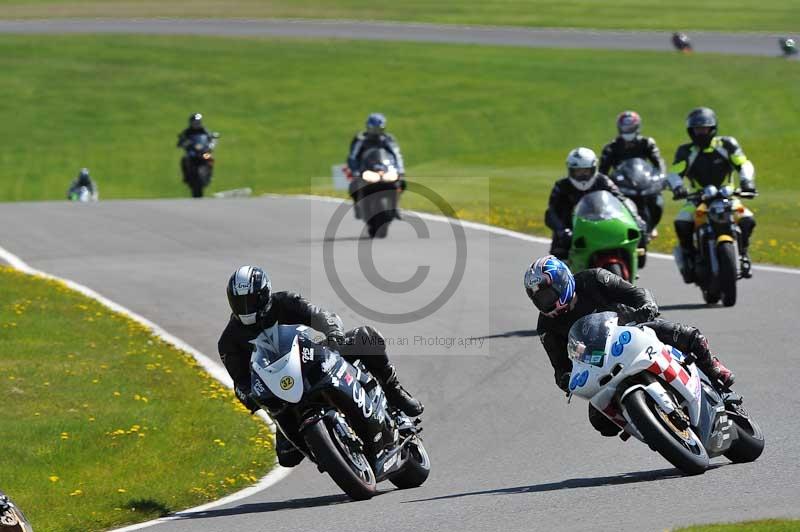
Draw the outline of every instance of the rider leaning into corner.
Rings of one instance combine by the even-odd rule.
[[[685,198],[688,192],[683,183],[683,178],[688,178],[693,193],[700,191],[706,186],[713,185],[718,188],[728,185],[733,185],[733,170],[739,172],[740,188],[742,192],[755,193],[755,170],[735,138],[727,136],[717,136],[717,116],[711,108],[702,107],[691,110],[685,122],[691,142],[678,146],[668,179],[675,200]],[[694,283],[694,269],[695,251],[693,243],[695,206],[692,202],[686,202],[676,217],[674,224],[683,257],[683,266],[681,273],[686,283]],[[748,253],[750,237],[756,225],[753,213],[744,207],[742,211],[735,210],[737,222],[742,234],[741,247],[740,251],[743,277],[751,277],[751,264]],[[741,204],[736,200],[735,207]]]
[[[537,332],[554,369],[555,383],[567,393],[573,364],[568,356],[567,347],[569,330],[579,318],[598,312],[611,311],[618,313],[620,323],[635,323],[644,324],[653,329],[660,340],[692,356],[698,366],[717,387],[728,388],[734,383],[734,375],[710,352],[707,340],[698,329],[656,318],[660,314],[652,292],[632,285],[620,277],[604,269],[588,269],[573,275],[567,265],[551,254],[537,260],[525,271],[524,286],[528,296],[540,312],[537,327]],[[620,431],[619,427],[589,404],[589,421],[603,436],[614,436]]]
[[[336,350],[349,362],[359,359],[381,384],[389,404],[414,417],[422,413],[424,406],[400,385],[394,366],[389,363],[384,339],[378,331],[369,326],[358,327],[345,332],[338,316],[311,303],[295,292],[273,292],[269,277],[260,267],[242,266],[231,275],[227,285],[227,295],[232,313],[217,345],[222,361],[234,382],[236,397],[253,413],[260,408],[250,396],[251,387],[250,362],[253,346],[251,342],[266,328],[279,324],[300,324],[308,326],[324,334],[328,346]],[[292,467],[300,463],[304,456],[287,438],[282,432],[278,431],[276,435],[276,452],[281,466]],[[284,431],[293,424],[283,422],[279,417],[278,423]],[[303,442],[296,434],[289,434],[289,439],[295,442]]]
[[[612,194],[628,208],[642,231],[643,239],[642,245],[646,244],[646,224],[637,213],[635,206],[620,190],[608,176],[598,172],[598,162],[594,151],[585,147],[579,147],[570,151],[566,160],[568,176],[557,181],[550,194],[548,206],[545,216],[545,223],[553,232],[551,248],[550,253],[561,259],[567,259],[571,244],[572,236],[572,220],[573,210],[582,197],[591,192],[605,190]]]
[[[381,148],[389,152],[394,158],[394,162],[399,176],[402,189],[405,189],[405,171],[403,158],[399,145],[393,136],[386,131],[387,118],[381,113],[371,113],[366,120],[365,129],[355,135],[351,141],[347,161],[348,170],[352,176],[356,177],[360,175],[364,166],[362,159],[365,153],[374,148]],[[356,180],[351,180],[349,192],[356,207],[359,193]],[[360,218],[360,210],[354,208],[356,218]],[[397,211],[394,216],[399,217]]]
[[[655,141],[652,137],[641,136],[641,119],[638,113],[629,110],[619,114],[616,121],[618,136],[609,143],[605,145],[601,153],[598,172],[607,176],[611,170],[627,159],[640,158],[649,161],[657,172],[662,175],[666,175],[666,166]],[[663,197],[659,194],[648,199],[650,210],[653,216],[651,223],[652,227],[656,228],[662,216],[664,206]],[[653,237],[657,234],[654,228]]]

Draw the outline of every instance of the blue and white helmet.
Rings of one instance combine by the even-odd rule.
[[[367,118],[365,126],[367,135],[374,136],[379,136],[384,134],[386,126],[387,121],[385,116],[381,113],[371,113]]]
[[[525,273],[524,284],[527,295],[538,309],[548,317],[553,317],[568,311],[571,307],[575,298],[575,279],[568,266],[553,255],[549,255],[540,258],[530,265]]]

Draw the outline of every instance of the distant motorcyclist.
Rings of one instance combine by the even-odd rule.
[[[232,314],[218,342],[218,349],[222,361],[234,382],[236,396],[252,412],[259,408],[250,395],[251,389],[250,361],[253,349],[252,341],[266,328],[279,324],[300,324],[308,326],[324,334],[328,346],[336,350],[349,362],[359,359],[381,384],[389,404],[413,417],[422,414],[423,405],[403,388],[398,380],[395,368],[389,363],[384,337],[371,326],[362,326],[345,332],[338,316],[311,303],[295,292],[273,292],[269,277],[260,267],[242,266],[231,275],[227,285],[227,295]],[[302,460],[303,456],[279,430],[277,437],[276,450],[280,465],[291,468]],[[292,425],[278,421],[281,427]]]
[[[639,158],[649,161],[652,165],[655,171],[662,175],[666,175],[666,166],[654,138],[640,135],[641,119],[637,112],[628,110],[618,115],[616,122],[618,136],[604,147],[600,157],[599,170],[601,174],[610,175],[612,170],[625,160],[633,158]],[[646,197],[647,206],[652,218],[649,222],[651,227],[656,228],[663,214],[664,202],[662,196],[659,194]],[[653,228],[653,237],[657,234]]]
[[[692,52],[692,45],[690,39],[687,34],[680,32],[673,33],[671,38],[673,46],[679,51],[686,53]]]
[[[642,231],[643,239],[646,244],[646,224],[636,212],[635,208],[608,176],[598,172],[598,162],[594,151],[585,147],[579,147],[570,151],[566,160],[568,175],[556,182],[550,194],[548,206],[545,216],[545,223],[553,232],[551,248],[550,253],[562,259],[567,259],[571,244],[572,236],[572,217],[574,208],[586,193],[602,190],[608,191],[627,206]]]
[[[779,46],[786,57],[798,54],[798,49],[795,40],[791,38],[779,38]]]
[[[718,188],[727,185],[733,185],[733,170],[738,172],[741,191],[756,194],[755,170],[735,138],[726,136],[717,136],[717,116],[711,108],[701,107],[690,111],[686,121],[686,128],[691,141],[678,147],[668,178],[669,185],[673,192],[673,199],[683,199],[689,194],[683,183],[683,178],[688,178],[692,192],[701,191],[705,186],[712,185]],[[684,259],[681,273],[686,283],[694,282],[695,251],[693,242],[695,206],[692,202],[686,202],[675,219],[674,225]],[[750,238],[756,224],[753,214],[748,208],[736,213],[736,220],[742,234],[740,251],[743,277],[751,277],[751,264],[748,252]]]
[[[386,125],[387,121],[384,115],[380,113],[371,113],[366,120],[365,130],[356,134],[351,141],[347,162],[348,170],[353,177],[358,177],[365,168],[364,155],[373,148],[382,148],[393,156],[396,169],[402,181],[404,190],[406,181],[402,180],[405,176],[404,160],[399,145],[393,136],[386,131]],[[349,190],[354,203],[354,209],[356,218],[360,219],[361,215],[358,206],[359,192],[356,179],[352,179]]]
[[[189,115],[187,128],[179,133],[176,147],[185,150],[191,146],[191,138],[197,135],[206,135],[210,138],[216,138],[218,135],[207,130],[203,123],[203,116],[200,112]],[[190,163],[188,155],[184,155],[181,160],[181,168],[184,182],[188,182],[190,171]]]
[[[67,198],[76,201],[97,201],[99,197],[99,191],[97,186],[90,176],[88,168],[82,168],[77,177],[71,184],[67,192]],[[88,197],[84,199],[82,196],[83,190],[84,188],[88,194]]]
[[[620,323],[645,323],[654,330],[659,340],[693,356],[698,366],[716,386],[729,387],[734,383],[734,375],[710,352],[706,338],[698,329],[657,318],[659,310],[651,291],[633,285],[616,275],[604,269],[588,269],[573,275],[566,264],[552,255],[540,258],[530,265],[524,274],[524,287],[528,296],[540,312],[537,327],[537,332],[554,369],[555,383],[567,393],[572,365],[567,350],[569,330],[576,321],[584,316],[598,312],[611,311],[618,313]],[[618,427],[590,405],[589,418],[593,426],[605,436],[614,436],[620,431]]]

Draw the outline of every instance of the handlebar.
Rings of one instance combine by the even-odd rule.
[[[739,189],[735,189],[729,196],[738,197],[744,199],[752,199],[758,196],[758,192],[744,192]],[[684,198],[689,201],[693,201],[700,200],[703,195],[703,191],[696,192],[690,193]]]

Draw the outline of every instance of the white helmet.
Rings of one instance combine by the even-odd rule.
[[[566,160],[566,164],[570,181],[578,190],[585,191],[589,189],[594,183],[597,177],[597,171],[598,163],[596,155],[594,151],[585,147],[579,147],[570,152]]]

